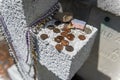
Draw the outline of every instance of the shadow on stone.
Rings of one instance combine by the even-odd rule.
[[[83,78],[76,74],[71,80],[85,80]]]

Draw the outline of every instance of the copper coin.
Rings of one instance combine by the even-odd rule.
[[[61,43],[64,47],[65,46],[69,45],[69,42],[66,40],[62,40]]]
[[[53,25],[48,25],[47,27],[48,29],[52,30],[56,27]]]
[[[71,29],[66,29],[65,31],[68,33],[72,32],[71,31]]]
[[[40,36],[42,40],[44,40],[48,38],[48,35],[46,34],[41,34],[41,36]]]
[[[66,37],[67,39],[71,41],[74,40],[75,36],[71,33],[72,34],[68,34]]]
[[[54,47],[59,51],[63,50],[63,46],[60,44],[58,44]]]
[[[61,32],[61,34],[64,38],[65,37],[67,36],[67,32],[63,31],[65,32]]]
[[[71,29],[67,28],[68,27],[64,27],[63,26],[62,31],[68,32],[67,33],[71,32]]]
[[[83,35],[79,35],[78,38],[81,40],[85,40],[87,38]]]
[[[64,31],[68,28],[66,26],[62,28],[62,31]]]
[[[65,49],[70,52],[74,51],[74,48],[71,46],[66,46]]]
[[[59,43],[65,38],[62,36],[57,36],[54,40]]]
[[[60,33],[60,30],[58,28],[54,28],[53,31],[55,33]]]

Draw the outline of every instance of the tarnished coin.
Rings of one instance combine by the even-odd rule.
[[[64,40],[64,37],[62,36],[57,36],[54,40],[59,43],[63,40]]]
[[[48,38],[48,35],[46,34],[41,34],[41,36],[40,36],[42,40],[44,40]]]
[[[60,33],[60,30],[58,28],[54,28],[53,31],[55,33]]]
[[[88,34],[92,33],[92,30],[91,29],[86,27],[84,30],[86,34]]]
[[[66,38],[71,41],[73,41],[75,37],[72,33],[68,34],[67,34]]]
[[[53,25],[48,25],[47,27],[48,29],[52,30],[56,27]]]
[[[61,34],[64,38],[65,37],[67,36],[67,32],[63,31],[65,32],[61,32]]]
[[[63,50],[63,46],[60,44],[58,44],[54,47],[59,51]]]
[[[66,40],[62,40],[61,43],[64,47],[65,46],[69,45],[69,42]]]
[[[65,49],[70,52],[74,51],[74,48],[73,47],[69,45],[70,46],[66,46]]]

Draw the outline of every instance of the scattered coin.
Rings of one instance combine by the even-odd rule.
[[[53,31],[55,33],[60,33],[60,30],[58,28],[54,28]]]
[[[62,40],[61,43],[63,46],[68,46],[69,44],[70,43],[66,40]]]
[[[65,32],[61,32],[61,34],[64,38],[65,37],[67,36],[67,32],[63,31]]]
[[[85,40],[87,38],[83,35],[79,35],[78,38],[81,40]]]
[[[41,36],[40,36],[42,40],[44,40],[48,38],[48,35],[46,34],[41,34]]]
[[[48,29],[52,30],[56,27],[53,25],[48,25],[47,27]]]
[[[66,38],[71,41],[74,40],[75,36],[71,33],[69,34],[67,34]]]
[[[66,27],[64,27],[63,26],[62,31],[68,32],[67,33],[71,32],[71,29]]]
[[[54,47],[59,51],[63,50],[63,46],[60,44],[58,44]]]
[[[70,46],[66,46],[65,49],[70,52],[71,52],[75,49],[73,47],[69,45]]]
[[[88,34],[92,33],[92,30],[91,29],[86,27],[84,30],[86,34]]]
[[[62,36],[57,36],[54,40],[59,43],[63,40],[64,40],[64,37]]]

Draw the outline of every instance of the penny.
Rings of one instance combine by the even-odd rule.
[[[65,49],[70,52],[71,52],[75,49],[73,47],[69,45],[70,46],[66,46]]]
[[[84,30],[86,34],[88,34],[92,33],[92,30],[91,29],[86,27]]]
[[[69,45],[69,42],[66,40],[62,40],[61,43],[64,47],[65,46]]]
[[[70,33],[71,31],[71,29],[66,29],[65,32]]]
[[[63,31],[65,32],[61,32],[61,34],[64,38],[65,37],[67,36],[67,32]]]
[[[61,21],[56,21],[53,23],[57,26],[61,24]]]
[[[54,47],[59,51],[63,50],[63,46],[60,44],[58,44]]]
[[[72,34],[67,34],[66,38],[71,41],[75,39],[74,38],[75,36],[71,33]]]
[[[41,36],[40,36],[42,40],[44,40],[48,38],[48,35],[46,34],[41,34]]]
[[[60,30],[58,28],[54,28],[53,31],[55,33],[60,33]]]
[[[81,40],[85,40],[87,38],[83,35],[79,35],[78,38]]]
[[[57,36],[54,40],[59,43],[65,38],[62,36]]]
[[[67,33],[71,32],[71,29],[67,28],[68,27],[64,27],[63,26],[62,31],[68,32]]]
[[[56,27],[53,25],[48,25],[47,27],[48,29],[52,30]]]

